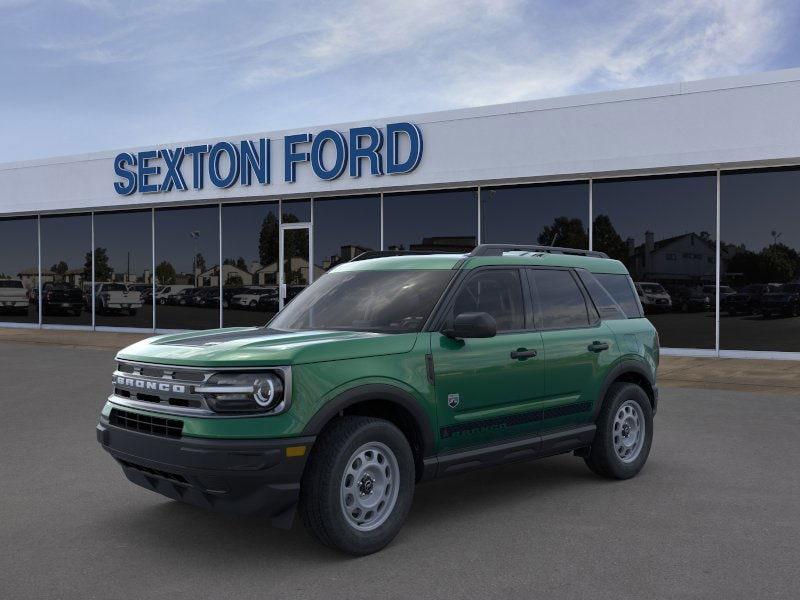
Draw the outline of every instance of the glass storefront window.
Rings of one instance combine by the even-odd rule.
[[[277,284],[279,227],[277,202],[234,204],[223,205],[222,212],[223,298],[223,326],[254,326],[266,324],[278,310],[278,288]]]
[[[314,250],[314,275],[315,279],[331,268],[365,252],[380,250],[380,196],[362,196],[356,197],[322,199],[314,201],[314,226],[313,230]]]
[[[42,287],[42,322],[49,324],[92,326],[91,306],[92,300],[91,280],[92,276],[92,216],[88,214],[47,216],[41,218]]]
[[[219,327],[219,208],[215,205],[209,206],[168,209],[156,209],[155,214],[155,271],[157,287],[155,296],[157,304],[156,315],[156,327],[160,329],[205,329]]]
[[[657,327],[662,347],[715,349],[715,316],[716,242],[712,233],[716,230],[716,174],[705,174],[593,181],[593,248],[625,263],[632,276],[646,315]]]
[[[431,192],[384,195],[384,245],[386,250],[399,250],[449,252],[469,252],[477,245],[477,189]]]
[[[152,211],[94,213],[95,267],[95,322],[96,326],[119,327],[152,328]]]
[[[310,200],[285,200],[281,202],[282,208],[282,220],[284,223],[311,222],[311,204]]]
[[[0,322],[39,323],[38,302],[35,302],[38,285],[38,228],[36,216],[27,218],[18,218],[0,219]]]
[[[285,229],[287,301],[312,277],[316,280],[332,267],[365,252],[380,250],[467,252],[476,246],[480,221],[482,243],[536,244],[588,248],[589,182],[571,182],[481,188],[479,219],[477,189],[384,194],[382,216],[380,195],[291,200],[275,201],[223,205],[221,241],[218,205],[30,217],[0,218],[0,323],[39,323],[39,262],[41,266],[41,323],[91,326],[94,308],[96,326],[153,328],[152,303],[156,304],[157,329],[201,329],[218,327],[221,304],[225,326],[265,325],[278,310],[280,224],[313,223],[313,231],[298,227]],[[800,230],[790,225],[800,221],[800,167],[721,172],[720,183],[720,287],[716,287],[716,174],[706,173],[593,181],[592,247],[622,261],[630,271],[643,309],[659,331],[662,347],[715,349],[715,298],[720,289],[720,350],[800,352],[800,287]],[[94,272],[92,268],[92,233],[94,237]]]
[[[490,188],[481,188],[481,239],[483,243],[531,244],[589,249],[589,186],[587,182],[562,183]]]
[[[720,350],[735,350],[799,352],[800,345],[800,168],[751,171],[722,172],[721,176],[720,207],[721,229]]]

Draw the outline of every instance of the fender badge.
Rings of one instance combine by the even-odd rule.
[[[457,394],[449,394],[447,398],[448,407],[453,408],[457,407],[460,402],[460,395],[456,393]]]

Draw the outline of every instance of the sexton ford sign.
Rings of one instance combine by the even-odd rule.
[[[165,193],[174,190],[203,189],[207,178],[214,187],[228,188],[236,184],[249,187],[254,180],[263,185],[270,183],[272,145],[269,138],[236,142],[221,141],[213,144],[205,144],[120,153],[114,159],[114,169],[117,179],[114,183],[116,193],[122,195],[137,193]],[[422,159],[423,145],[422,133],[417,125],[405,122],[387,124],[384,130],[370,126],[352,128],[345,134],[328,128],[314,135],[307,133],[288,135],[283,138],[283,178],[288,184],[296,181],[296,168],[298,164],[309,163],[315,176],[322,180],[335,180],[347,170],[350,177],[361,177],[363,168],[367,165],[370,176],[392,175],[412,172]]]

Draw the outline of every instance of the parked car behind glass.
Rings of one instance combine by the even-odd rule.
[[[781,286],[779,289],[765,293],[761,297],[760,307],[760,312],[764,317],[781,316],[790,316],[792,317],[800,315],[800,283],[789,283]]]
[[[697,286],[687,286],[677,288],[672,292],[673,305],[674,309],[683,312],[698,312],[711,310],[713,305],[709,294],[705,293],[701,287]]]
[[[71,313],[78,317],[82,314],[84,306],[84,299],[81,290],[72,284],[59,282],[59,283],[48,282],[43,284],[42,289],[42,310],[44,314],[59,313],[67,314]]]
[[[646,314],[670,311],[672,307],[672,299],[668,293],[661,284],[646,282],[639,282],[634,284],[642,305]]]
[[[780,286],[776,284],[750,284],[741,289],[737,293],[728,296],[721,300],[721,310],[732,316],[740,314],[749,315],[755,314],[759,312],[763,295],[771,292],[778,291]]]
[[[11,313],[27,314],[29,302],[28,294],[21,280],[17,279],[0,279],[0,311]]]

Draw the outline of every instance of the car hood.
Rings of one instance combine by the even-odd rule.
[[[185,366],[197,366],[238,367],[300,364],[404,353],[413,349],[417,333],[397,334],[386,334],[366,332],[332,331],[317,331],[285,332],[259,327],[255,328],[227,328],[214,330],[166,335],[147,339],[125,348],[118,353],[118,359]]]

